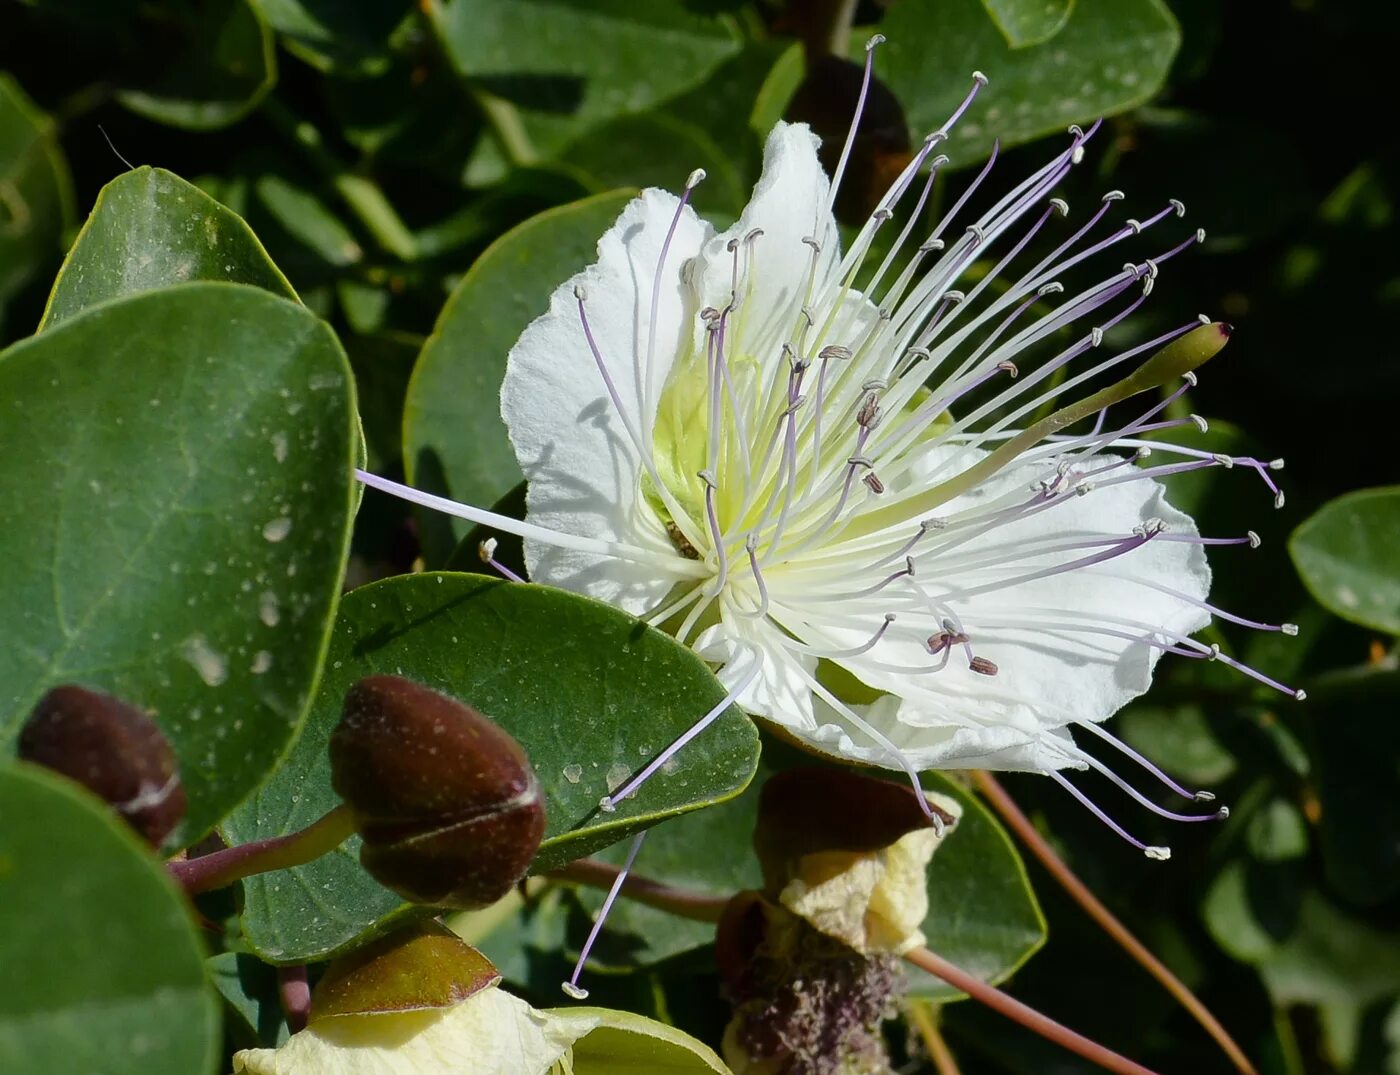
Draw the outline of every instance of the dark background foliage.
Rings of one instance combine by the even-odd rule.
[[[1006,782],[1085,879],[1203,998],[1268,1073],[1400,1071],[1400,684],[1390,636],[1328,614],[1298,580],[1285,537],[1317,508],[1345,492],[1394,481],[1394,410],[1400,398],[1397,144],[1390,127],[1400,16],[1372,0],[1253,2],[1170,0],[1181,38],[1122,47],[1132,71],[1161,65],[1166,78],[1142,100],[1121,99],[1067,197],[1084,202],[1111,186],[1150,206],[1178,196],[1210,237],[1204,248],[1173,264],[1140,334],[1202,312],[1232,321],[1237,333],[1191,398],[1224,449],[1287,456],[1282,510],[1247,476],[1218,474],[1180,486],[1208,533],[1258,529],[1265,541],[1258,553],[1217,558],[1217,603],[1266,620],[1299,622],[1297,640],[1225,629],[1220,641],[1311,696],[1299,705],[1210,665],[1167,663],[1154,691],[1118,721],[1124,736],[1185,779],[1210,784],[1235,810],[1227,824],[1182,833],[1134,811],[1132,828],[1178,852],[1169,867],[1138,860],[1047,781],[1017,777]],[[803,74],[794,39],[822,42],[831,4],[714,0],[637,7],[635,34],[611,43],[570,38],[560,11],[628,5],[518,3],[530,15],[492,44],[464,0],[450,8],[385,0],[365,4],[0,0],[0,67],[40,112],[50,197],[0,197],[0,345],[33,332],[61,258],[102,187],[130,165],[157,165],[189,179],[245,217],[305,303],[335,326],[355,366],[372,464],[402,473],[401,413],[408,376],[452,289],[492,241],[537,212],[620,186],[678,185],[697,163],[711,170],[698,207],[721,221],[736,214],[757,171],[756,99],[776,117]],[[1033,868],[1051,940],[1013,980],[1016,995],[1159,1071],[1224,1072],[1226,1064],[1191,1020]],[[889,77],[875,115],[884,132],[859,160],[849,214],[900,145],[901,117],[941,113],[980,65],[993,79],[983,106],[996,105],[1001,56],[970,45],[949,70],[940,30],[987,16],[975,3],[861,3],[855,22],[891,33]],[[961,1003],[943,1011],[944,1030],[965,1072],[1072,1073],[1084,1065],[985,1011]],[[442,563],[449,538],[370,500],[355,535],[354,581],[409,568],[421,552]],[[825,130],[840,131],[851,102],[851,70],[811,49],[807,60],[829,76],[807,83],[787,107]],[[1039,69],[1002,104],[1070,99],[1110,61],[1069,46],[1062,79]],[[674,970],[670,1006],[699,1032],[714,1007],[713,980],[690,965]],[[1098,12],[1091,39],[1111,51],[1132,34],[1128,12],[1153,5],[1079,2]],[[22,179],[13,108],[0,135],[0,194]],[[1012,147],[1009,168],[1038,165],[1050,142]],[[494,301],[542,306],[552,279]],[[1400,534],[1393,517],[1379,539],[1393,572]],[[986,156],[969,143],[955,149],[961,167]],[[513,58],[488,75],[493,48]],[[409,461],[431,483],[431,457]],[[494,342],[489,306],[477,331]]]

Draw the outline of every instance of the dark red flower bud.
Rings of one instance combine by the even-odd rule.
[[[543,836],[546,822],[543,798],[525,752],[511,736],[473,709],[448,696],[397,676],[370,676],[358,682],[347,692],[341,720],[329,743],[333,787],[352,810],[362,839],[361,864],[376,880],[413,902],[464,909],[486,906],[504,896],[525,873]]]
[[[62,774],[83,785],[109,803],[152,847],[159,847],[185,816],[187,803],[173,750],[155,721],[138,708],[112,696],[71,684],[52,688],[37,704],[19,735],[18,757]]]

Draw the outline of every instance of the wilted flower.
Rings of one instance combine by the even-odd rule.
[[[829,183],[806,125],[780,123],[767,139],[761,179],[737,224],[718,235],[687,204],[703,173],[693,173],[680,197],[647,189],[600,240],[598,261],[563,285],[510,352],[501,410],[529,485],[525,523],[362,475],[369,485],[524,537],[531,579],[602,598],[665,628],[717,666],[732,700],[822,753],[894,769],[983,768],[1047,773],[1153,858],[1167,855],[1125,834],[1059,772],[1104,764],[1074,744],[1074,727],[1107,738],[1181,794],[1195,798],[1098,726],[1146,687],[1162,653],[1222,661],[1278,689],[1294,692],[1190,636],[1216,616],[1263,630],[1294,630],[1243,619],[1211,606],[1205,545],[1257,545],[1256,535],[1203,537],[1156,479],[1201,468],[1240,467],[1256,472],[1281,503],[1266,461],[1209,453],[1159,439],[1162,430],[1205,423],[1167,410],[1196,382],[1193,370],[1225,345],[1229,326],[1191,321],[1119,352],[1105,346],[1107,335],[1144,303],[1167,262],[1204,238],[1199,231],[1142,250],[1142,243],[1185,213],[1180,202],[1111,224],[1122,194],[1112,191],[1044,255],[1027,253],[1071,211],[1053,192],[1079,161],[1096,129],[1071,128],[1068,145],[1044,166],[991,198],[996,152],[928,235],[914,233],[945,160],[934,152],[986,83],[980,73],[960,107],[926,139],[843,254],[832,209],[846,157]],[[1067,287],[1079,266],[1124,255],[1135,258],[1088,288]],[[877,259],[875,241],[906,207],[907,221]],[[670,755],[662,755],[603,804],[626,797]],[[1149,404],[1115,406],[1161,388]],[[1173,461],[1139,466],[1153,452]],[[993,203],[973,217],[974,197]]]
[[[618,1070],[647,1070],[662,1075],[730,1075],[714,1051],[683,1032],[629,1012],[597,1008],[540,1010],[500,988],[500,976],[486,958],[436,923],[419,923],[380,939],[333,962],[314,992],[309,1025],[275,1049],[244,1049],[233,1056],[234,1075],[473,1075],[609,1075]]]

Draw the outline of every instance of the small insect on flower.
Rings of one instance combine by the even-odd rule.
[[[1150,810],[1181,821],[1220,817],[1167,812],[1074,742],[1075,728],[1105,739],[1179,795],[1203,802],[1099,726],[1145,689],[1162,654],[1219,661],[1291,695],[1298,693],[1190,636],[1216,617],[1263,631],[1295,631],[1225,612],[1210,603],[1206,546],[1257,546],[1258,536],[1202,536],[1191,518],[1168,503],[1162,477],[1220,466],[1255,473],[1281,504],[1270,461],[1215,455],[1161,438],[1169,430],[1205,424],[1173,409],[1231,331],[1202,317],[1120,350],[1107,346],[1108,334],[1145,303],[1169,263],[1205,237],[1200,230],[1160,240],[1186,211],[1177,200],[1124,220],[1115,190],[1078,218],[1055,193],[1099,128],[1070,127],[1067,145],[1030,176],[1001,180],[997,150],[928,233],[915,233],[946,158],[935,151],[987,85],[980,72],[954,114],[927,137],[843,253],[832,209],[860,119],[859,106],[834,176],[828,181],[806,125],[779,123],[767,139],[762,174],[738,223],[718,235],[688,204],[704,172],[692,173],[679,197],[647,189],[600,239],[597,261],[560,287],[510,352],[501,411],[529,485],[524,523],[361,473],[365,484],[523,537],[530,579],[601,598],[671,632],[717,667],[730,696],[602,804],[611,809],[733,702],[821,753],[903,771],[977,767],[1046,773],[1150,858],[1167,858],[1112,822],[1062,771],[1097,768]],[[1088,287],[1067,287],[1084,265],[1117,265]],[[876,258],[876,237],[899,228]]]

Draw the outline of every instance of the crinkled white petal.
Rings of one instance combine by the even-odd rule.
[[[676,555],[663,525],[638,492],[643,462],[609,395],[583,331],[574,288],[584,288],[589,323],[620,400],[643,444],[650,445],[655,403],[673,362],[687,345],[695,318],[694,295],[681,283],[680,264],[697,253],[713,230],[687,207],[682,212],[670,245],[660,290],[653,364],[644,387],[639,372],[647,355],[654,272],[678,203],[675,196],[649,189],[631,202],[598,244],[599,261],[557,288],[546,313],[532,323],[510,352],[502,388],[501,413],[527,481],[527,521],[556,531],[616,540]],[[662,599],[674,580],[656,568],[526,540],[525,553],[532,580],[590,594],[636,613]]]

